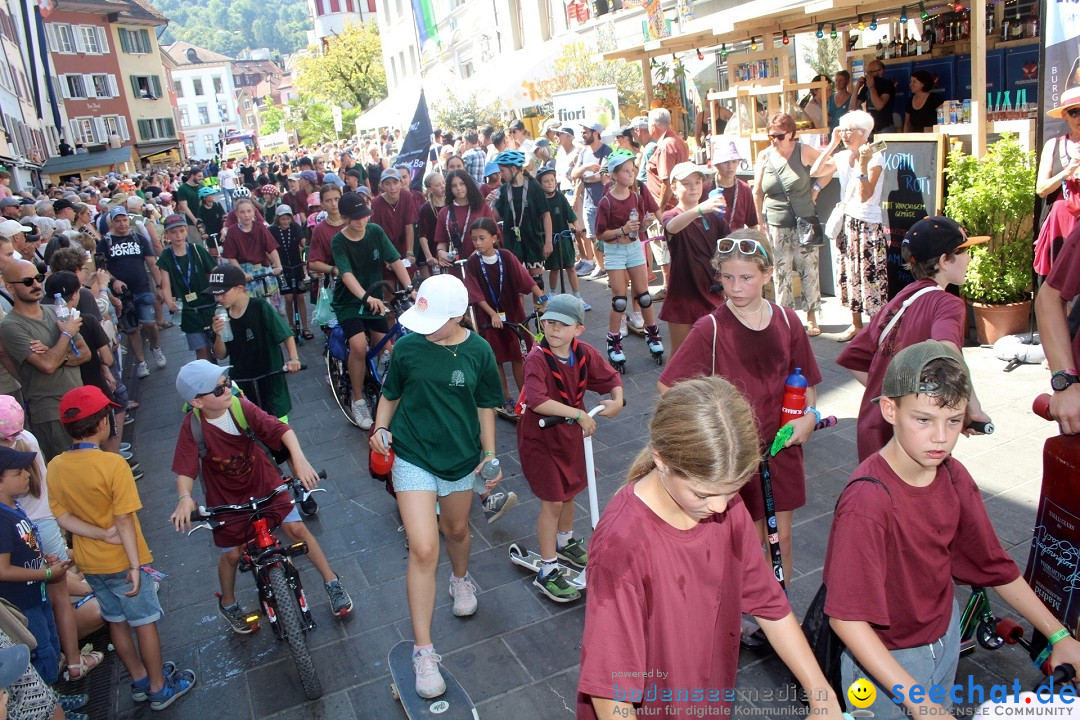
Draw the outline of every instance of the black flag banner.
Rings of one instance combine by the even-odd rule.
[[[394,163],[395,167],[405,167],[409,169],[410,175],[410,188],[414,191],[422,191],[423,177],[432,141],[432,127],[424,92],[421,91],[416,111],[407,133],[400,152]]]

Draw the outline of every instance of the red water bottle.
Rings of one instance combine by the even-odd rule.
[[[785,379],[785,390],[782,403],[780,422],[781,427],[804,414],[806,403],[806,393],[808,382],[801,372],[801,368],[796,367],[794,372]]]

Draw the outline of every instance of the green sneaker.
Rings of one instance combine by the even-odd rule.
[[[585,568],[588,557],[584,543],[578,539],[572,539],[564,547],[557,549],[557,557],[578,568]]]
[[[540,571],[532,582],[542,593],[555,602],[564,603],[571,602],[580,598],[580,592],[568,584],[563,574],[563,569],[558,567],[545,576]]]

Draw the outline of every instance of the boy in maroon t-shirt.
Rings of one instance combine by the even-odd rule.
[[[962,430],[971,391],[969,373],[960,355],[945,343],[931,340],[909,346],[895,355],[884,376],[878,410],[894,430],[888,444],[857,467],[836,508],[822,578],[827,591],[825,614],[846,648],[841,659],[842,688],[862,678],[876,684],[876,698],[869,708],[875,718],[905,718],[931,715],[953,717],[929,700],[935,693],[917,694],[912,686],[941,686],[948,703],[960,652],[959,610],[954,597],[954,583],[994,588],[1001,598],[1051,641],[1051,665],[1080,661],[1080,645],[1035,595],[996,536],[974,480],[963,465],[950,455]]]
[[[379,183],[381,193],[371,202],[372,213],[370,221],[381,227],[399,253],[411,273],[415,272],[415,257],[414,252],[415,226],[419,219],[418,212],[419,206],[412,191],[401,180],[401,176],[395,168],[383,173]],[[388,281],[396,285],[397,279],[389,274]]]
[[[1080,365],[1080,332],[1070,338],[1069,318],[1066,303],[1080,295],[1080,225],[1066,239],[1044,284],[1040,287],[1036,302],[1036,310],[1042,342],[1050,368],[1053,372],[1051,384],[1053,391],[1050,403],[1050,415],[1059,422],[1063,434],[1074,435],[1080,432],[1080,376],[1077,369]]]
[[[925,217],[913,225],[904,238],[902,249],[904,259],[916,280],[902,290],[871,319],[867,329],[857,334],[836,360],[839,365],[848,369],[865,388],[859,411],[856,436],[859,461],[863,461],[883,447],[891,437],[892,429],[872,402],[880,394],[882,380],[891,359],[903,348],[925,340],[939,340],[961,355],[966,327],[966,307],[960,298],[943,290],[950,284],[962,285],[970,258],[966,249],[987,239],[968,238],[956,222],[943,216]],[[967,406],[966,427],[973,422],[989,422],[973,390]]]

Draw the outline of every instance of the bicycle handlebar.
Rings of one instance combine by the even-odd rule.
[[[215,516],[224,513],[254,511],[259,509],[273,500],[281,493],[294,489],[300,489],[309,494],[315,491],[307,491],[296,477],[284,477],[282,484],[278,486],[267,496],[260,498],[253,498],[242,504],[228,504],[210,507],[200,506],[190,514],[190,519],[193,523],[202,521],[213,520]],[[321,470],[317,473],[320,479],[325,480],[327,475],[325,470]]]
[[[540,428],[547,428],[556,426],[564,423],[571,424],[576,421],[572,418],[567,418],[556,416],[546,416],[540,419],[539,424]],[[597,405],[586,413],[591,417],[595,417],[597,413],[604,409],[604,405]],[[622,406],[626,407],[626,402],[624,398]]]
[[[278,375],[287,374],[288,372],[283,366],[283,368],[271,371],[262,375],[250,377],[251,378],[238,378],[230,377],[229,379],[233,382],[237,383],[244,382],[254,382]],[[306,370],[308,366],[302,363],[299,370]]]
[[[1049,406],[1051,398],[1050,394],[1044,393],[1037,396],[1033,401],[1032,410],[1035,414],[1044,419],[1050,421],[1056,420],[1050,415]]]

